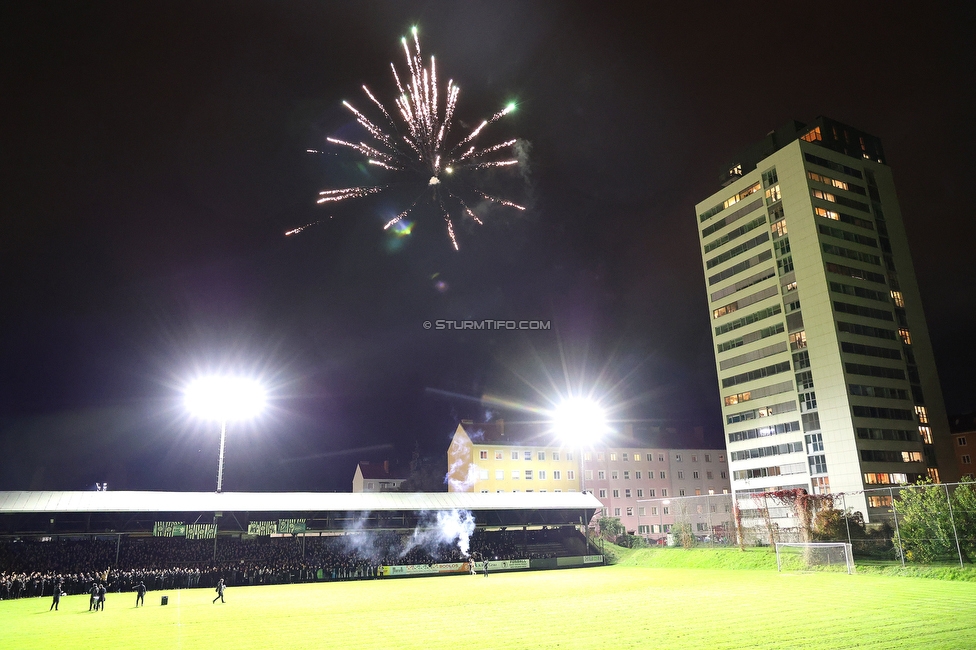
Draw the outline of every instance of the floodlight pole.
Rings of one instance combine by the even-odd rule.
[[[225,436],[226,432],[226,419],[221,420],[221,430],[219,450],[217,484],[216,493],[222,493],[222,477],[224,461]]]

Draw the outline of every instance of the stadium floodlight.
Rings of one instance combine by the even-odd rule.
[[[553,422],[554,430],[561,439],[574,449],[579,449],[580,460],[580,481],[581,491],[585,492],[585,474],[583,462],[583,450],[586,445],[596,442],[606,432],[607,426],[606,416],[601,406],[593,400],[581,397],[570,397],[561,403],[553,412]]]
[[[226,422],[250,419],[256,416],[263,410],[266,399],[264,388],[255,380],[241,377],[225,376],[207,376],[196,379],[189,384],[185,392],[185,402],[188,409],[193,415],[202,419],[221,422],[221,430],[218,462],[217,489],[218,494],[222,491],[222,479],[226,430]]]

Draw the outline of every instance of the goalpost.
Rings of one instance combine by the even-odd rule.
[[[854,574],[854,566],[851,543],[843,543],[813,542],[805,543],[779,543],[775,543],[778,571],[838,570],[845,570],[849,574]]]

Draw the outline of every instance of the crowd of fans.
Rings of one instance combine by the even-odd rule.
[[[393,532],[362,532],[320,537],[269,537],[249,538],[221,537],[217,540],[188,540],[181,538],[144,537],[98,538],[0,541],[0,599],[51,596],[57,583],[65,594],[86,593],[94,582],[106,584],[110,592],[130,591],[142,581],[150,591],[176,588],[213,587],[222,577],[228,586],[377,578],[379,566],[455,562],[471,559],[531,559],[556,556],[565,538],[579,535],[572,528],[556,529],[474,532],[466,556],[455,541],[448,543],[433,541],[432,536]]]

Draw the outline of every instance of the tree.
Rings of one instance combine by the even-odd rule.
[[[625,529],[619,518],[603,516],[598,519],[598,525],[601,536],[602,536],[609,541],[614,541],[617,537],[619,535],[625,532]]]
[[[930,479],[925,479],[916,485],[903,487],[893,504],[898,517],[898,531],[897,540],[903,548],[905,559],[923,563],[952,560],[956,553],[956,539],[946,491],[944,486],[932,483]]]
[[[976,562],[976,483],[970,478],[965,478],[956,488],[952,495],[953,514],[961,548],[963,553],[969,562]]]

